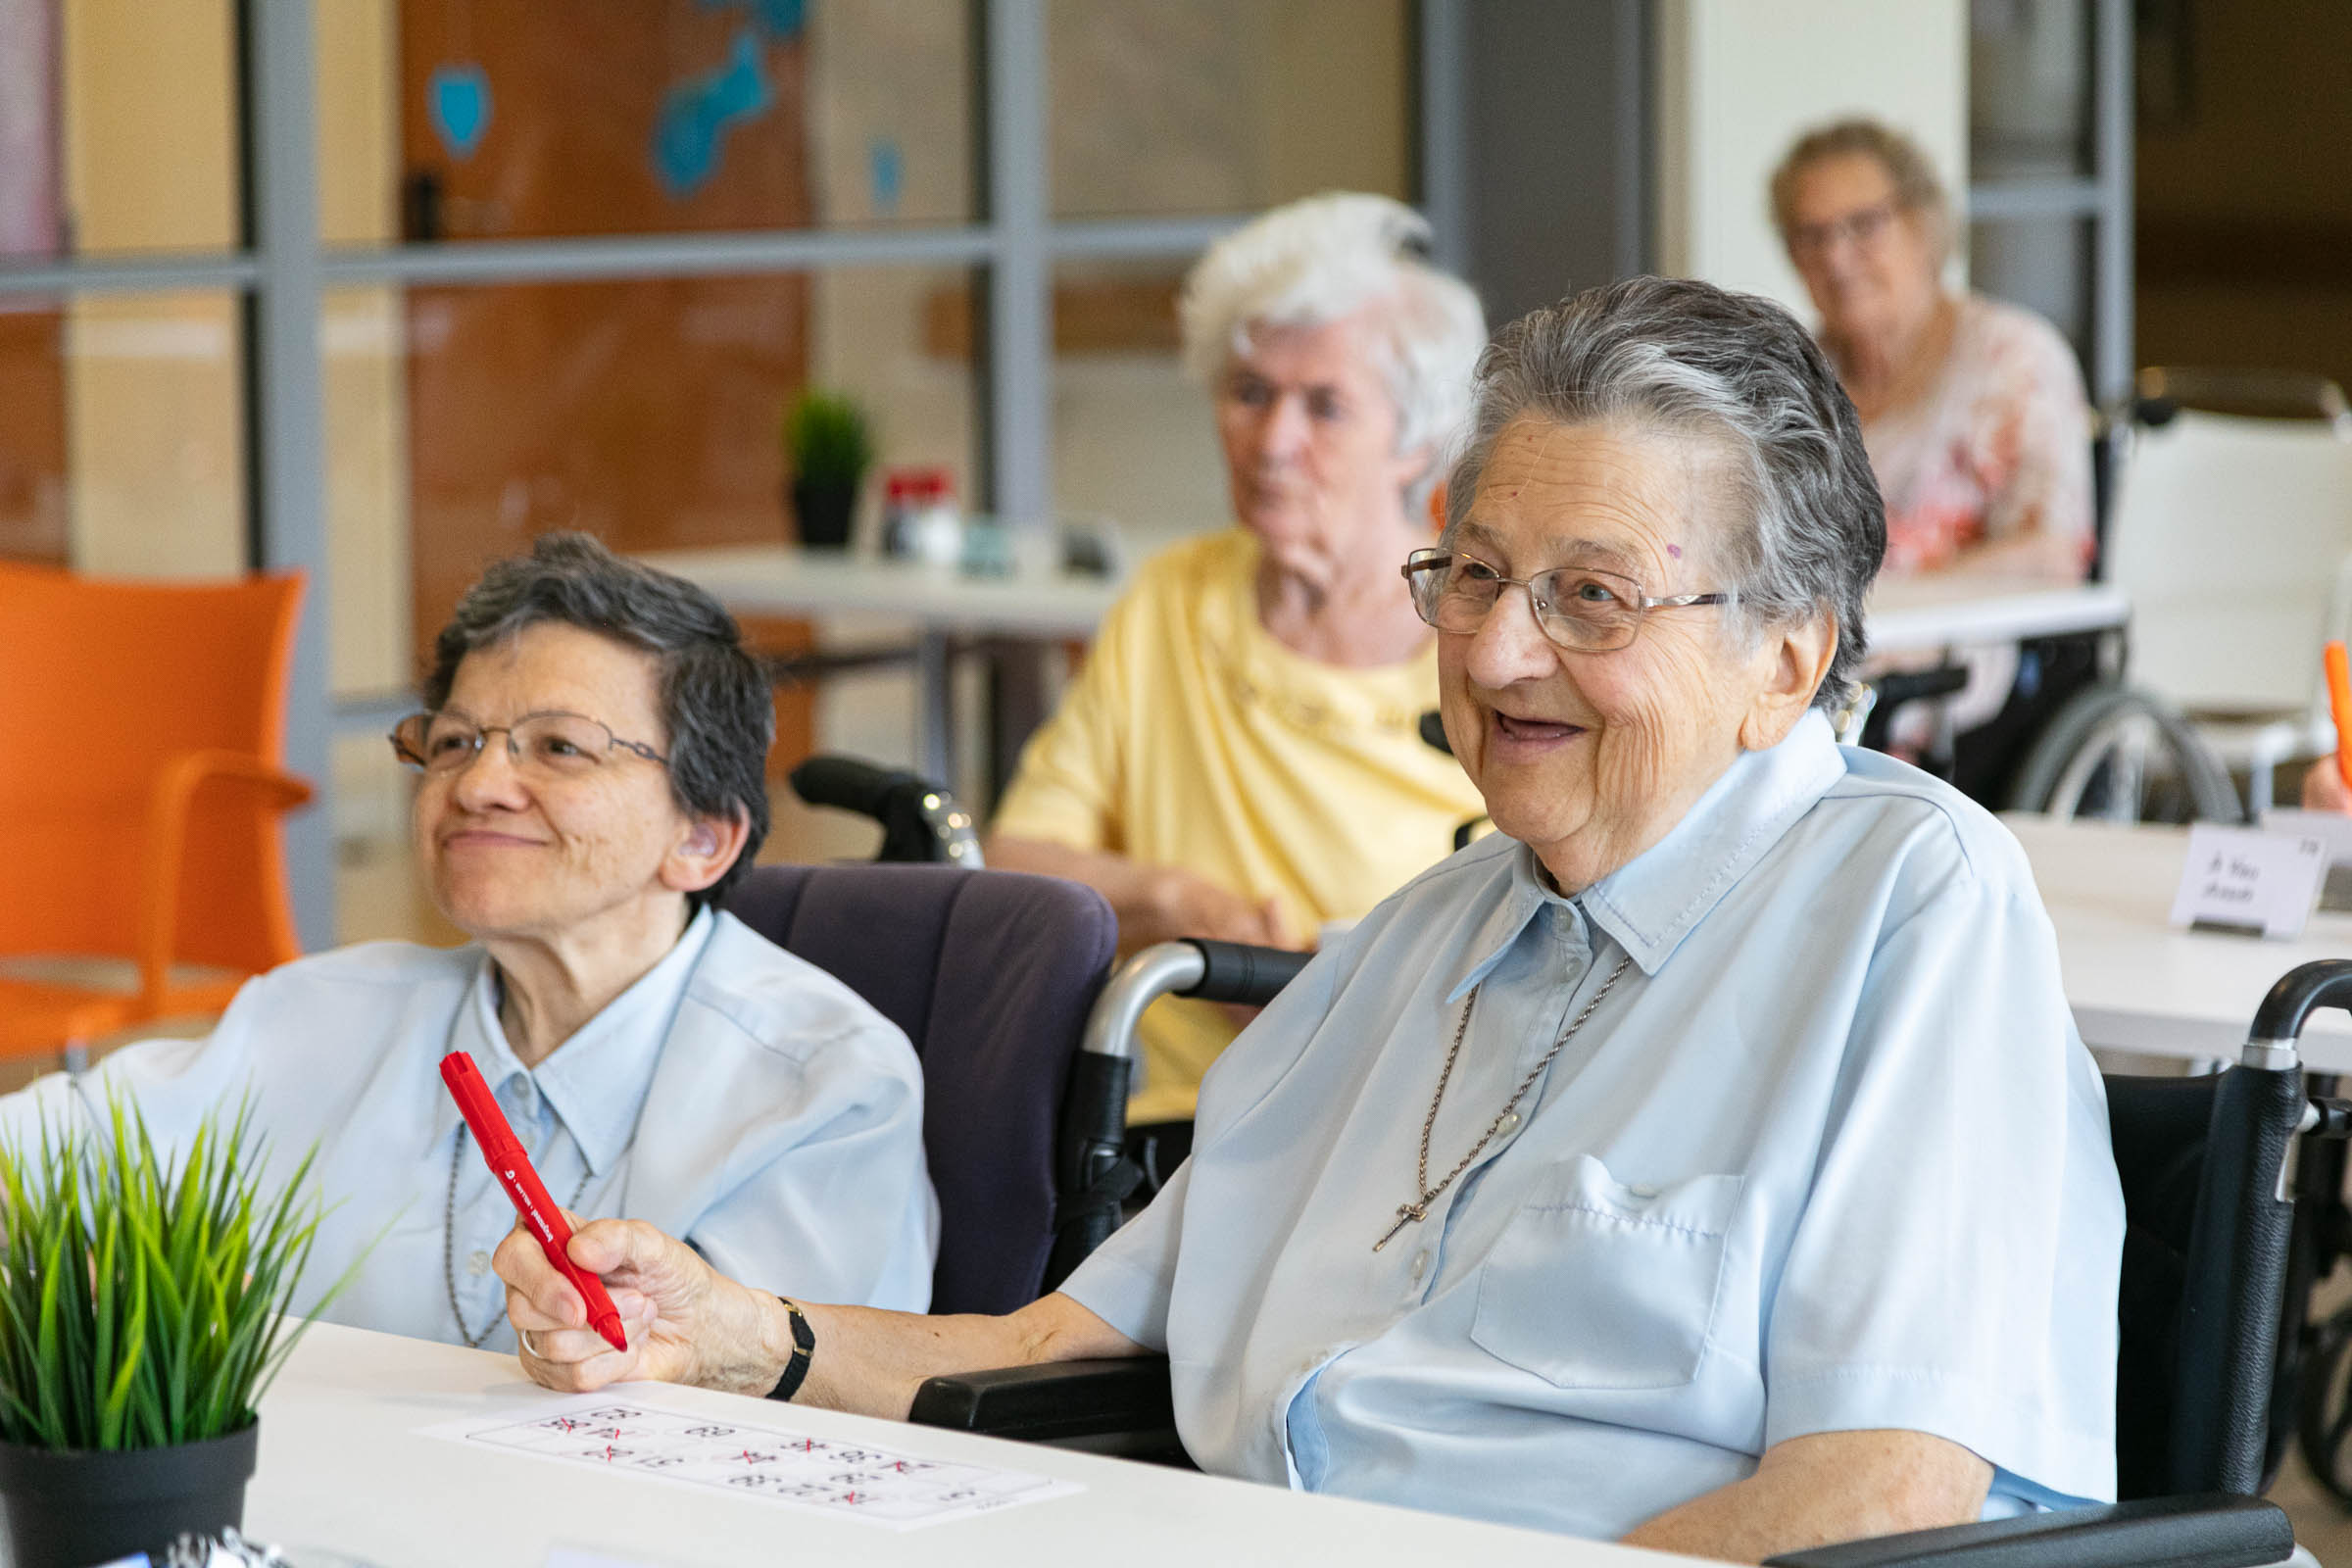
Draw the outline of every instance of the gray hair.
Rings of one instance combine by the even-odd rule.
[[[690,582],[623,559],[587,534],[560,532],[539,537],[530,555],[498,561],[469,589],[436,638],[421,696],[428,710],[445,706],[463,660],[470,653],[506,642],[535,623],[559,623],[590,631],[654,657],[672,799],[690,818],[748,819],[749,833],[739,856],[714,883],[688,896],[693,907],[715,904],[750,868],[770,825],[764,762],[773,738],[774,714],[768,680],[743,647],[736,623],[710,594]]]
[[[1885,556],[1886,514],[1853,409],[1818,344],[1784,308],[1769,300],[1695,281],[1642,276],[1592,290],[1530,314],[1502,329],[1478,365],[1472,428],[1448,479],[1446,534],[1450,539],[1465,517],[1497,437],[1513,422],[1528,417],[1565,425],[1607,423],[1707,443],[1720,455],[1715,468],[1733,503],[1724,535],[1713,541],[1736,600],[1729,619],[1751,637],[1763,627],[1796,624],[1826,613],[1837,627],[1838,646],[1813,705],[1832,710],[1843,704],[1866,648],[1863,601]]]
[[[1261,326],[1311,327],[1328,324],[1379,301],[1370,352],[1395,404],[1398,423],[1396,452],[1430,449],[1430,466],[1408,490],[1404,504],[1417,513],[1443,469],[1443,459],[1468,412],[1470,374],[1486,339],[1485,316],[1475,293],[1466,283],[1430,264],[1431,227],[1414,210],[1387,197],[1357,193],[1325,193],[1272,210],[1212,245],[1189,272],[1178,304],[1186,369],[1203,386],[1214,387],[1231,357],[1246,350],[1251,330]]]

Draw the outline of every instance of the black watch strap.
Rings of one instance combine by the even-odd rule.
[[[796,1303],[788,1298],[776,1297],[790,1319],[794,1349],[778,1382],[766,1397],[787,1402],[792,1399],[804,1382],[810,1366],[815,1341],[812,1327]]]

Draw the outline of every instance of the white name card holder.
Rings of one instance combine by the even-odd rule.
[[[2202,824],[2193,827],[2180,884],[2171,912],[2171,924],[2198,930],[2286,940],[2299,936],[2310,914],[2328,862],[2328,847],[2317,837],[2274,834],[2255,829]]]
[[[2329,861],[2319,904],[2321,910],[2331,912],[2352,912],[2352,814],[2286,808],[2274,808],[2262,812],[2261,828],[2275,835],[2320,838],[2326,845]]]

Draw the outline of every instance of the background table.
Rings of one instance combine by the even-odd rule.
[[[914,752],[917,766],[930,778],[953,783],[956,744],[950,652],[953,638],[979,636],[1031,644],[1089,639],[1124,586],[1119,578],[1063,573],[980,577],[907,560],[878,560],[778,544],[651,553],[638,559],[707,588],[733,613],[808,617],[846,612],[886,613],[913,623],[919,716]],[[2111,585],[2055,588],[2034,581],[1948,576],[1883,583],[1872,595],[1865,616],[1874,655],[1925,654],[1969,645],[2121,627],[2129,617],[2128,600]],[[1045,713],[1043,682],[1017,660],[1005,662],[1003,709],[997,715],[999,772]]]
[[[247,1497],[251,1534],[291,1548],[327,1548],[388,1568],[538,1568],[554,1544],[663,1568],[763,1561],[969,1568],[1040,1568],[1094,1561],[1204,1568],[1313,1561],[1421,1568],[1459,1562],[1561,1568],[1635,1568],[1689,1559],[1218,1479],[1169,1469],[691,1390],[639,1386],[664,1404],[937,1458],[1028,1470],[1083,1483],[1083,1494],[906,1533],[647,1482],[415,1434],[415,1429],[454,1421],[526,1419],[558,1398],[524,1382],[513,1358],[322,1324],[313,1329],[264,1400],[259,1467]]]
[[[2186,855],[2188,829],[2052,820],[2030,812],[2002,817],[2024,846],[2056,932],[2065,991],[2082,1036],[2091,1047],[2180,1057],[2236,1059],[2261,998],[2282,973],[2312,958],[2352,958],[2352,916],[2316,911],[2300,940],[2289,942],[2175,929],[2167,921]],[[2318,1071],[2352,1073],[2352,1020],[2339,1010],[2316,1012],[2301,1037],[2305,1063]]]
[[[1871,594],[1864,619],[1874,657],[2121,628],[2129,619],[2130,603],[2120,588],[2099,583],[2058,588],[2036,581],[1947,575],[1884,581]]]
[[[981,577],[923,563],[772,545],[648,553],[638,560],[705,587],[733,614],[813,617],[858,612],[902,617],[913,623],[918,713],[914,750],[915,765],[926,777],[953,785],[957,749],[951,648],[957,637],[988,637],[1025,646],[1090,638],[1121,589],[1119,579],[1063,572]],[[991,771],[1008,771],[1011,752],[1046,715],[1044,684],[1032,658],[1000,661],[999,765]],[[991,794],[1006,780],[992,778]]]

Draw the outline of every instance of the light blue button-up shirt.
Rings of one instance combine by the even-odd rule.
[[[2123,1216],[2100,1082],[2065,1005],[2050,928],[2020,848],[1998,822],[1943,784],[1878,754],[1841,751],[1816,712],[1775,750],[1742,756],[1661,843],[1572,900],[1549,892],[1531,851],[1498,835],[1418,877],[1321,956],[1222,1056],[1203,1086],[1194,1156],[1152,1205],[1082,1265],[1062,1289],[1128,1336],[1171,1354],[1180,1433],[1204,1469],[1587,1536],[1613,1537],[1675,1505],[1749,1475],[1769,1446],[1834,1429],[1911,1428],[1960,1443],[1997,1467],[1989,1512],[2112,1494],[2117,1294]],[[1632,964],[1471,1168],[1381,1251],[1372,1247],[1416,1194],[1416,1152],[1448,1043],[1467,1005],[1470,1024],[1427,1142],[1433,1183],[1467,1151],[1623,956]]]
[[[269,1140],[273,1183],[316,1142],[315,1175],[328,1207],[296,1304],[303,1309],[373,1241],[356,1278],[323,1318],[405,1335],[510,1350],[514,1343],[490,1256],[516,1219],[438,1077],[438,1059],[453,1049],[469,1054],[555,1200],[585,1217],[640,1217],[692,1244],[724,1273],[751,1284],[829,1299],[919,1310],[928,1303],[938,1215],[923,1157],[920,1067],[903,1033],[838,981],[774,946],[726,913],[701,912],[662,960],[531,1070],[513,1054],[499,1021],[497,973],[480,947],[439,951],[400,943],[371,943],[300,959],[246,984],[208,1038],[127,1046],[76,1080],[57,1074],[0,1102],[0,1135],[35,1139],[40,1116],[104,1115],[108,1090],[128,1094],[163,1148],[182,1148],[205,1112],[252,1091],[254,1126]]]

